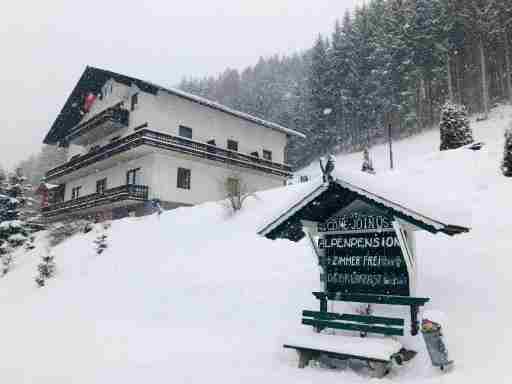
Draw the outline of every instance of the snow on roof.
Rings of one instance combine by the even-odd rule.
[[[333,173],[334,182],[342,187],[404,215],[427,225],[435,230],[451,234],[469,231],[467,227],[471,223],[470,210],[462,205],[457,195],[459,188],[450,188],[450,180],[443,180],[434,184],[431,179],[425,176],[420,172],[386,172],[376,175],[360,172],[341,170]],[[269,233],[327,190],[328,185],[318,178],[308,183],[304,183],[302,188],[293,193],[288,194],[288,199],[280,204],[280,209],[276,209],[260,227],[258,233],[265,235]]]
[[[283,132],[289,135],[297,136],[303,138],[307,137],[301,133],[283,126],[243,112],[230,108],[221,104],[187,92],[173,88],[166,88],[155,85],[158,88],[169,93],[201,104],[241,118],[263,126]]]
[[[228,107],[213,101],[173,88],[166,88],[147,81],[105,70],[93,67],[87,66],[81,77],[68,98],[64,106],[44,139],[44,143],[49,144],[53,144],[65,137],[71,128],[78,124],[82,117],[76,105],[80,104],[85,93],[89,92],[98,93],[106,81],[113,79],[117,82],[130,86],[135,86],[144,92],[155,94],[159,91],[163,91],[217,110],[262,126],[282,132],[288,135],[292,135],[305,138],[303,134],[280,125]]]
[[[416,177],[410,174],[403,174],[399,172],[386,172],[381,174],[373,175],[363,172],[352,172],[343,171],[334,173],[335,179],[339,185],[398,211],[411,216],[434,227],[439,230],[447,225],[465,227],[472,222],[468,210],[461,206],[460,199],[456,196],[451,196],[448,182],[443,181],[433,184],[428,178]]]

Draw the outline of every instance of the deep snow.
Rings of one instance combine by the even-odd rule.
[[[315,366],[298,370],[296,353],[281,347],[293,335],[310,335],[312,330],[300,324],[300,310],[319,306],[310,293],[319,288],[317,264],[306,241],[295,243],[284,240],[270,241],[255,234],[257,230],[311,185],[301,184],[256,194],[239,213],[232,215],[221,202],[166,212],[161,217],[129,218],[115,222],[107,232],[109,248],[100,255],[95,254],[93,241],[101,229],[78,235],[55,248],[58,276],[42,289],[36,288],[34,278],[44,240],[44,232],[37,239],[38,248],[27,253],[22,249],[16,254],[14,268],[0,283],[0,305],[2,309],[0,343],[2,352],[0,377],[4,383],[202,383],[206,381],[229,383],[366,383],[373,380],[362,372],[351,370],[331,370]],[[408,178],[426,184],[425,194],[445,192],[452,197],[453,204],[470,209],[472,232],[452,238],[444,235],[417,234],[418,274],[418,295],[432,298],[426,309],[443,311],[447,345],[455,364],[453,371],[443,374],[431,367],[421,336],[399,338],[403,344],[420,352],[411,363],[378,382],[419,383],[507,383],[511,377],[507,357],[512,343],[512,330],[508,305],[512,282],[508,274],[512,264],[508,255],[512,249],[510,197],[512,193],[512,180],[500,176],[499,169],[503,148],[503,131],[512,119],[512,108],[501,107],[493,111],[492,120],[472,125],[477,140],[487,142],[482,150],[475,152],[463,148],[442,153],[438,151],[438,132],[431,132],[394,144],[399,170],[392,173],[406,189]],[[362,154],[338,157],[337,169],[359,170]],[[373,160],[379,174],[385,171],[385,146],[372,149]],[[388,309],[377,307],[378,314]],[[314,164],[308,172],[317,172]]]

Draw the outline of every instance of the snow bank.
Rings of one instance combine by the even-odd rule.
[[[129,218],[115,222],[107,232],[109,248],[100,255],[96,254],[93,241],[102,231],[97,228],[88,234],[80,234],[53,249],[59,274],[42,289],[36,288],[34,279],[45,241],[43,232],[36,240],[37,250],[16,252],[13,270],[0,283],[2,369],[0,378],[7,383],[161,383],[198,383],[212,380],[225,383],[368,383],[369,377],[352,370],[297,369],[297,355],[292,351],[283,349],[281,345],[291,338],[310,337],[312,329],[300,325],[301,310],[319,308],[311,293],[319,288],[317,264],[306,242],[270,241],[254,233],[272,215],[313,185],[305,184],[255,194],[240,213],[230,214],[223,203],[211,203],[164,213],[161,217]],[[438,135],[426,134],[395,146],[400,171],[392,174],[407,188],[406,175],[412,175],[434,186],[426,194],[436,189],[457,199],[457,204],[472,207],[472,232],[454,238],[418,233],[418,295],[432,297],[427,309],[442,311],[451,322],[445,336],[450,355],[456,363],[454,371],[444,374],[431,367],[421,336],[398,338],[399,343],[420,353],[406,367],[395,369],[390,377],[378,382],[415,383],[505,383],[511,380],[507,359],[512,340],[508,302],[512,284],[508,272],[512,266],[510,257],[512,217],[507,211],[512,190],[512,181],[500,176],[498,169],[502,154],[503,130],[512,114],[512,109],[502,108],[495,112],[492,120],[475,125],[475,137],[487,143],[480,152],[451,151],[441,154],[437,151]],[[338,166],[349,170],[352,156],[337,159]],[[375,314],[391,315],[391,309],[378,306]],[[373,162],[381,165],[379,154],[385,150],[376,147]]]

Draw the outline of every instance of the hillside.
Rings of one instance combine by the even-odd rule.
[[[212,203],[166,212],[161,217],[129,218],[115,222],[107,232],[109,247],[102,255],[95,254],[93,241],[102,229],[73,237],[54,249],[59,274],[43,290],[35,287],[36,266],[45,241],[43,232],[37,239],[38,248],[32,252],[18,251],[13,271],[0,282],[2,369],[0,373],[3,383],[21,383],[199,383],[210,381],[226,383],[366,383],[370,381],[364,373],[351,370],[336,371],[315,367],[299,370],[295,353],[282,349],[282,345],[292,334],[312,332],[300,324],[300,310],[318,307],[310,292],[318,288],[318,268],[306,242],[270,241],[257,235],[256,230],[311,185],[306,183],[256,194],[237,215],[231,215],[222,203]],[[445,192],[461,210],[470,210],[472,232],[454,238],[418,233],[417,240],[420,279],[418,293],[433,298],[427,308],[442,311],[446,316],[446,338],[451,356],[456,362],[455,370],[443,375],[431,367],[421,338],[404,337],[402,343],[420,352],[408,366],[396,370],[382,383],[506,383],[512,376],[506,362],[512,339],[508,304],[512,283],[508,273],[512,265],[508,254],[512,248],[512,238],[508,235],[512,224],[508,201],[512,193],[512,182],[499,174],[498,166],[502,156],[503,130],[512,118],[512,108],[502,107],[493,111],[491,120],[473,124],[476,139],[486,143],[482,150],[474,152],[465,148],[439,153],[437,132],[431,132],[397,143],[395,149],[398,169],[391,174],[404,185],[420,183],[429,186],[425,193]],[[362,155],[338,156],[337,169],[359,171]],[[385,146],[373,148],[372,155],[380,177],[385,178]],[[307,172],[317,174],[316,163]],[[417,194],[410,199],[422,200]]]

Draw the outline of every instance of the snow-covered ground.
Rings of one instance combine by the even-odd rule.
[[[37,250],[17,253],[13,270],[0,283],[0,347],[1,351],[0,376],[2,383],[191,383],[218,382],[227,383],[366,383],[373,380],[362,372],[351,370],[331,370],[315,366],[299,370],[295,353],[281,347],[293,334],[308,335],[312,330],[300,324],[300,310],[319,306],[310,293],[319,287],[316,262],[306,242],[273,241],[257,236],[256,231],[309,185],[301,184],[261,193],[249,200],[242,211],[232,216],[221,202],[166,212],[161,217],[129,218],[114,222],[108,232],[108,249],[100,255],[95,254],[93,241],[100,230],[78,235],[55,248],[58,275],[43,289],[36,288],[34,279],[44,239],[39,235]],[[439,153],[438,132],[431,132],[394,144],[398,169],[392,177],[420,180],[426,185],[425,194],[443,191],[459,198],[461,207],[471,207],[471,233],[451,238],[444,235],[417,234],[419,284],[417,295],[433,298],[426,309],[445,313],[446,342],[456,367],[445,375],[431,367],[421,336],[399,338],[403,344],[420,352],[408,366],[397,369],[379,382],[416,383],[507,383],[512,377],[508,362],[512,341],[510,300],[512,260],[511,212],[512,180],[500,176],[499,169],[503,148],[503,131],[512,119],[512,109],[502,107],[493,111],[492,120],[474,124],[476,140],[487,143],[480,152],[463,149]],[[357,170],[361,164],[361,153],[337,158],[338,169]],[[376,147],[371,153],[378,172],[384,172],[386,161],[385,147]]]

